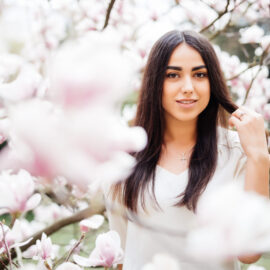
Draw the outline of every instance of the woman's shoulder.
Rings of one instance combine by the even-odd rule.
[[[234,151],[238,151],[242,154],[244,154],[243,148],[242,148],[239,137],[237,131],[232,130],[218,126],[218,148],[219,150]]]

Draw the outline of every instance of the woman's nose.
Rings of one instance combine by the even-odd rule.
[[[193,82],[192,84],[192,79],[188,76],[186,76],[183,82],[182,89],[183,93],[187,94],[188,93],[192,93],[194,91]]]

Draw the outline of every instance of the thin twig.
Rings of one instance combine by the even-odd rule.
[[[214,23],[222,17],[228,12],[228,8],[230,3],[230,0],[227,0],[227,3],[224,11],[218,13],[218,17],[214,19],[211,23],[202,29],[201,28],[200,33],[202,33],[206,31],[208,29],[213,25],[214,25]]]
[[[258,65],[258,63],[254,62],[251,63],[244,69],[237,74],[225,80],[228,80],[226,81],[232,80],[238,77],[249,69],[253,67]]]
[[[49,262],[45,261],[44,262],[45,267],[49,270],[53,270],[52,269],[48,263]]]
[[[3,239],[2,241],[4,245],[6,252],[7,253],[10,267],[10,270],[14,269],[12,267],[12,260],[11,256],[10,251],[6,242],[6,233],[5,231],[2,223],[0,223],[1,229],[2,229]]]
[[[105,22],[104,23],[103,30],[108,26],[110,15],[112,10],[115,3],[115,0],[111,0],[108,7],[106,14]]]
[[[227,29],[231,22],[232,17],[232,15],[226,24],[223,28],[223,29],[218,30],[217,32],[210,36],[212,37],[209,38],[210,42],[212,40],[217,36]]]
[[[42,230],[34,234],[34,235],[30,237],[28,237],[32,239],[25,245],[21,247],[22,252],[23,251],[27,250],[30,246],[35,244],[37,240],[41,238],[43,232],[47,235],[51,235],[53,233],[66,226],[80,221],[95,214],[99,214],[104,213],[105,209],[104,205],[98,205],[100,204],[97,205],[92,205],[89,207],[77,213],[72,216],[62,219]],[[13,249],[11,253],[11,258],[16,258],[16,253],[14,249]],[[9,264],[9,260],[3,260],[4,264],[7,265]],[[4,266],[0,265],[0,270],[5,270]]]
[[[243,106],[246,103],[248,96],[250,92],[252,86],[255,80],[262,68],[264,59],[267,55],[268,53],[269,47],[270,49],[270,43],[263,52],[261,56],[259,64],[259,68],[255,75],[252,79],[250,83],[249,87],[246,92],[245,99],[244,97]]]
[[[85,233],[83,233],[80,238],[73,247],[70,251],[65,261],[68,262],[71,256],[75,250],[81,243],[85,237]]]
[[[255,75],[255,77],[254,75],[247,90],[245,96],[242,106],[243,105],[246,103],[249,93],[256,78],[261,70],[262,66],[260,66],[258,70]]]
[[[243,3],[247,1],[245,0],[243,0],[236,5],[230,10],[228,10],[229,4],[230,4],[230,0],[227,0],[227,3],[224,11],[220,12],[218,12],[218,14],[217,18],[216,18],[208,25],[202,29],[201,28],[200,33],[203,33],[204,32],[212,26],[213,26],[216,21],[217,21],[226,14],[229,13],[233,12],[235,9]]]

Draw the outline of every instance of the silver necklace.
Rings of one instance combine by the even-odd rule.
[[[187,158],[186,153],[189,153],[194,147],[194,146],[189,150],[187,151],[182,153],[180,159],[181,162],[185,162],[188,160],[188,156]]]
[[[180,160],[182,162],[188,161],[187,160],[187,156],[186,158],[185,153],[182,153]]]

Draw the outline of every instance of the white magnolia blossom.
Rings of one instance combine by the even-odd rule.
[[[66,262],[62,264],[57,267],[56,270],[81,270],[83,269],[78,266],[78,265],[68,262]]]
[[[104,222],[104,216],[100,215],[94,215],[89,218],[81,221],[80,221],[79,225],[82,232],[86,232],[90,230],[91,229],[98,229]]]
[[[35,183],[33,178],[28,172],[24,170],[20,170],[17,174],[12,174],[11,171],[3,171],[0,175],[0,188],[2,194],[0,198],[0,213],[10,213],[14,214],[19,213],[23,213],[33,209],[38,205],[41,199],[41,195],[37,193],[34,194],[35,188]]]
[[[244,191],[242,187],[236,183],[232,183],[223,186],[211,193],[207,194],[200,199],[198,203],[197,213],[198,221],[198,228],[190,232],[187,239],[189,253],[194,259],[207,261],[214,260],[225,260],[236,256],[263,252],[270,249],[270,219],[269,215],[270,207],[270,203],[268,199],[257,194]],[[258,223],[258,220],[264,221]]]
[[[123,257],[123,251],[121,247],[121,243],[120,238],[117,232],[113,231],[110,231],[106,233],[99,234],[96,240],[96,245],[94,249],[91,253],[89,257],[89,258],[82,257],[78,255],[74,255],[73,258],[76,263],[84,267],[97,266],[111,267],[116,265],[122,261]]]
[[[50,237],[46,237],[48,236],[44,233],[43,232],[41,239],[36,241],[36,244],[30,247],[24,252],[23,253],[23,257],[27,258],[31,258],[35,260],[44,261],[50,262],[52,260],[57,256],[59,248],[59,246],[55,245],[52,244]]]
[[[11,229],[7,226],[1,223],[0,226],[0,254],[4,253],[8,253],[6,249],[11,249],[13,248],[22,246],[28,243],[31,239],[32,238],[24,238],[20,230],[20,221],[16,220],[14,225],[12,229]]]
[[[241,29],[240,32],[241,36],[240,41],[242,43],[260,43],[260,41],[264,34],[264,30],[260,27],[257,25],[253,25],[250,27]]]
[[[52,204],[45,205],[41,205],[35,208],[34,211],[35,216],[35,220],[46,224],[51,224],[57,220],[72,215],[72,212],[62,205],[59,206],[59,205],[55,203],[50,203]]]
[[[152,262],[148,263],[147,264],[143,266],[142,270],[165,270],[163,269],[170,270],[180,270],[180,267],[176,259],[167,254],[156,254],[153,258]]]
[[[10,111],[11,131],[13,144],[18,153],[18,158],[21,157],[21,162],[33,175],[45,176],[52,179],[59,175],[65,176],[71,183],[76,184],[82,188],[95,181],[119,181],[127,176],[135,163],[134,158],[130,156],[127,152],[138,151],[144,147],[146,142],[146,137],[145,133],[141,128],[137,127],[130,128],[121,123],[120,116],[115,117],[110,110],[107,112],[101,108],[89,109],[64,114],[49,103],[38,100],[34,100],[17,106]]]
[[[246,269],[249,270],[266,270],[263,266],[251,265]]]
[[[27,264],[25,265],[24,265],[18,268],[18,270],[37,270],[37,266],[34,264]]]

